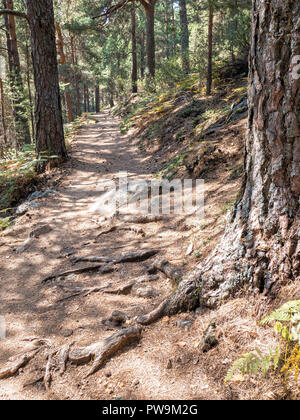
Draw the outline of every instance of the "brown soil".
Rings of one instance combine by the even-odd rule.
[[[205,220],[199,225],[194,217],[178,218],[141,225],[147,234],[144,238],[132,231],[117,231],[102,235],[100,240],[95,241],[96,237],[109,223],[88,211],[97,196],[96,185],[105,179],[116,180],[120,171],[128,171],[129,180],[150,179],[159,168],[158,158],[140,150],[126,135],[120,135],[118,120],[105,111],[98,115],[99,123],[88,125],[79,131],[72,145],[71,158],[65,166],[63,180],[57,188],[58,195],[40,199],[40,208],[32,210],[17,220],[16,224],[2,239],[0,250],[1,315],[5,317],[8,337],[0,341],[0,370],[14,357],[27,351],[32,344],[31,338],[50,339],[51,349],[67,343],[84,346],[111,335],[118,329],[105,326],[101,321],[118,309],[132,317],[148,312],[173,290],[170,283],[161,273],[159,280],[148,284],[158,292],[158,297],[146,298],[129,295],[113,295],[100,292],[85,296],[78,296],[62,302],[57,301],[66,295],[62,286],[104,286],[110,283],[116,286],[145,274],[147,262],[119,264],[115,272],[108,274],[89,273],[73,275],[41,284],[43,278],[53,273],[73,268],[71,256],[117,256],[121,253],[144,248],[159,248],[160,255],[187,272],[196,267],[200,258],[204,258],[216,244],[224,230],[226,213],[238,190],[240,179],[231,179],[228,169],[231,165],[230,154],[234,155],[235,165],[241,161],[246,119],[237,121],[220,135],[220,150],[226,152],[226,159],[205,175]],[[68,366],[64,375],[54,374],[50,390],[46,390],[42,382],[23,387],[28,383],[44,375],[46,361],[40,353],[28,365],[12,378],[0,381],[0,399],[212,399],[281,398],[281,386],[271,395],[262,379],[241,382],[239,378],[231,385],[224,385],[223,380],[227,370],[235,358],[245,351],[274,342],[273,333],[256,326],[258,304],[251,299],[241,298],[227,303],[215,312],[198,311],[167,318],[143,329],[141,342],[124,349],[107,361],[104,367],[91,377],[85,378],[89,366]],[[207,353],[200,353],[199,346],[202,335],[212,317],[216,320],[220,345]],[[34,239],[23,253],[17,254],[14,250],[24,243],[29,233],[41,224],[49,224],[53,230]],[[184,329],[176,323],[187,318],[193,322],[189,329]],[[185,255],[190,243],[194,243],[192,255]],[[79,268],[89,263],[77,263]]]

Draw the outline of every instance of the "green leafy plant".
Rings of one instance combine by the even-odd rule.
[[[236,360],[228,371],[224,381],[227,382],[231,380],[236,372],[241,372],[242,374],[255,375],[260,372],[265,376],[272,366],[274,371],[280,373],[284,373],[286,382],[287,376],[293,374],[296,382],[298,381],[300,361],[300,300],[294,300],[286,303],[269,315],[263,318],[260,322],[261,325],[267,325],[274,324],[274,331],[281,336],[282,343],[278,345],[275,349],[269,348],[269,354],[263,355],[260,349],[256,348],[254,352],[244,354],[242,357]]]

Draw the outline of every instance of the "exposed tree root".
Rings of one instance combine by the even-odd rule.
[[[171,264],[165,259],[161,259],[154,262],[153,266],[152,264],[152,269],[156,269],[162,272],[176,285],[178,285],[181,281],[183,277],[183,274],[180,269],[179,269]]]
[[[147,214],[147,215],[127,216],[122,217],[122,220],[127,223],[131,223],[144,224],[148,223],[161,221],[166,219],[166,217],[161,215],[157,215]]]
[[[132,231],[144,237],[146,234],[144,230],[141,227],[133,225],[134,226],[122,226],[116,225],[114,226],[110,226],[112,227],[103,230],[97,235],[95,239],[96,241],[103,235],[119,230]]]
[[[142,325],[148,325],[159,320],[161,318],[165,316],[170,316],[176,314],[180,312],[185,312],[190,311],[196,309],[199,305],[199,294],[194,280],[189,278],[180,282],[178,289],[169,296],[156,308],[152,311],[146,315],[142,316],[138,318],[137,322]]]
[[[113,232],[117,230],[117,226],[112,226],[108,228],[103,230],[97,235],[95,239],[97,239],[103,235]]]
[[[99,286],[87,288],[74,288],[74,292],[72,294],[72,290],[68,290],[71,294],[62,298],[58,299],[56,303],[60,303],[67,300],[80,295],[85,296],[83,297],[90,295],[88,294],[97,293],[103,291],[104,291],[112,285],[110,284],[106,285],[108,286]]]
[[[126,253],[117,258],[101,257],[94,256],[80,257],[76,257],[72,258],[72,263],[83,262],[98,262],[116,264],[130,262],[139,262],[144,261],[150,258],[158,253],[159,251],[155,249],[142,249],[134,252]]]
[[[118,351],[120,350],[128,344],[132,342],[140,339],[141,335],[142,328],[139,326],[133,326],[123,329],[104,340],[100,342],[97,342],[87,347],[74,349],[69,352],[68,358],[71,363],[78,364],[84,364],[88,363],[93,359],[93,363],[87,375],[87,376],[91,375],[98,371],[106,360]]]
[[[128,282],[123,285],[122,285],[116,289],[107,289],[103,291],[106,293],[120,295],[120,294],[125,295],[126,295],[130,293],[132,289],[135,284],[135,281],[132,281]]]
[[[39,351],[41,349],[38,349],[28,354],[23,355],[13,363],[0,371],[0,379],[5,379],[14,376],[19,370],[21,368],[27,365]]]
[[[66,369],[68,358],[71,345],[69,344],[64,344],[66,345],[62,346],[59,352],[58,358],[59,372],[60,376],[61,374],[62,376]]]
[[[45,283],[51,280],[53,280],[60,277],[64,277],[68,275],[75,274],[79,274],[84,272],[95,271],[96,271],[102,268],[104,266],[101,264],[97,264],[97,265],[85,267],[69,270],[63,272],[57,273],[55,273],[46,277],[42,280],[42,283]]]
[[[44,379],[43,379],[46,390],[49,390],[51,385],[52,379],[52,373],[56,366],[55,361],[54,363],[53,356],[58,352],[56,351],[53,352],[48,355],[48,360],[46,366],[45,372]]]

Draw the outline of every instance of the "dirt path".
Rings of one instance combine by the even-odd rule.
[[[71,160],[66,164],[67,173],[57,189],[57,194],[38,199],[39,208],[32,209],[26,214],[19,218],[15,226],[2,240],[0,251],[1,264],[0,273],[1,292],[0,301],[0,314],[6,318],[7,338],[0,340],[0,368],[6,365],[8,359],[24,352],[32,346],[32,337],[50,340],[51,349],[67,343],[84,346],[111,335],[119,329],[101,323],[115,310],[121,310],[131,317],[145,313],[159,303],[173,288],[164,275],[160,273],[158,281],[145,284],[155,297],[141,297],[133,294],[123,295],[113,295],[100,292],[59,302],[66,294],[65,288],[113,285],[117,287],[146,274],[145,263],[124,263],[117,266],[114,272],[106,274],[94,272],[72,275],[41,284],[43,278],[53,273],[74,268],[71,261],[71,256],[117,256],[121,253],[147,248],[159,248],[161,256],[182,267],[187,264],[185,255],[190,235],[185,222],[171,221],[150,223],[142,226],[145,231],[145,238],[133,231],[118,231],[103,235],[95,241],[99,232],[107,226],[107,221],[99,219],[99,215],[90,213],[89,209],[97,196],[97,184],[106,179],[113,180],[118,178],[119,171],[128,171],[129,180],[151,179],[156,163],[149,154],[142,154],[136,145],[120,134],[118,120],[103,112],[97,116],[99,123],[86,126],[79,131],[72,146]],[[23,385],[42,376],[46,361],[39,357],[33,360],[13,378],[0,381],[0,399],[111,399],[115,398],[140,399],[164,399],[221,398],[213,377],[198,364],[199,352],[197,346],[202,333],[206,326],[196,313],[162,320],[143,330],[140,344],[132,346],[112,357],[99,372],[85,380],[88,366],[68,366],[64,376],[54,375],[51,387],[47,392],[41,382],[28,386]],[[42,225],[50,226],[52,230],[36,237],[22,253],[16,253],[15,249],[22,245],[30,233]],[[191,320],[191,326],[185,328],[181,320]],[[192,261],[183,271],[194,267],[198,261]],[[80,263],[75,266],[82,267],[87,263]]]

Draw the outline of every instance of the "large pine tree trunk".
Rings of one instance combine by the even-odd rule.
[[[300,184],[300,92],[299,81],[293,76],[292,65],[294,55],[300,55],[300,3],[295,1],[285,1],[271,0],[267,3],[260,0],[253,0],[252,35],[250,57],[249,115],[249,128],[246,141],[245,178],[224,237],[216,251],[202,268],[204,272],[198,278],[203,291],[208,290],[202,296],[207,304],[212,304],[246,285],[254,290],[268,294],[286,280],[300,280],[300,223],[299,206]]]
[[[300,56],[300,3],[292,0],[264,2],[260,0],[253,0],[253,15],[250,60],[249,99],[249,128],[246,140],[245,155],[245,174],[242,186],[224,235],[216,249],[198,268],[180,283],[178,289],[157,308],[146,316],[140,319],[140,323],[147,324],[156,320],[162,316],[183,310],[194,308],[197,304],[212,307],[232,295],[248,290],[258,294],[271,295],[282,285],[289,281],[300,281],[300,115],[300,86],[293,67],[296,55]]]
[[[35,92],[35,100],[36,146],[38,158],[42,156],[46,153],[49,156],[57,156],[57,158],[49,160],[50,166],[63,160],[66,156],[66,150],[64,136],[62,112],[58,76],[58,69],[56,51],[54,19],[53,4],[52,0],[27,0],[27,7],[31,36],[32,59],[34,72]],[[42,171],[48,162],[40,162],[38,166]]]

